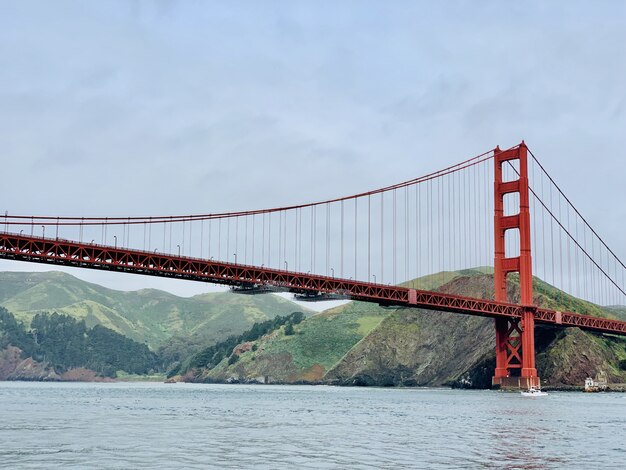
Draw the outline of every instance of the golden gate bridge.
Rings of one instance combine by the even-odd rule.
[[[388,306],[412,307],[495,318],[496,365],[492,384],[504,387],[540,386],[535,364],[534,330],[535,322],[560,327],[575,327],[607,334],[626,335],[626,322],[588,314],[594,307],[626,305],[626,266],[580,213],[524,142],[503,151],[499,147],[439,171],[367,192],[317,202],[259,210],[189,215],[110,217],[20,215],[5,213],[0,238],[0,258],[200,281],[228,285],[236,293],[292,292],[300,300],[350,299]],[[482,277],[483,290],[468,297],[445,292],[446,274],[471,268]],[[543,291],[550,286],[577,299],[563,311],[549,301]]]

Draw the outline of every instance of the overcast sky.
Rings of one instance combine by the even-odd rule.
[[[626,2],[482,2],[252,1],[248,2],[144,1],[0,1],[0,209],[14,213],[52,215],[153,215],[212,212],[269,207],[351,194],[416,177],[495,147],[509,147],[524,139],[576,205],[622,259],[626,258],[624,235],[626,228]],[[208,290],[204,284],[74,269],[75,276],[116,288],[158,287],[184,296]],[[48,266],[0,261],[0,270],[48,270]]]

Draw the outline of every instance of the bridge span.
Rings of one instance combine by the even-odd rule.
[[[193,215],[136,217],[65,217],[4,214],[4,231],[0,231],[0,258],[12,260],[166,277],[226,285],[243,292],[286,291],[311,300],[332,296],[388,306],[419,308],[494,318],[496,333],[496,368],[493,380],[494,386],[538,386],[540,381],[535,368],[534,323],[626,336],[626,322],[572,311],[557,311],[535,305],[532,280],[534,271],[561,291],[600,305],[626,305],[626,266],[567,198],[523,142],[505,151],[497,148],[440,171],[372,191],[319,202],[261,210]],[[495,299],[453,295],[432,288],[416,289],[398,285],[420,275],[481,265],[493,266]],[[514,302],[507,277],[513,273],[519,276],[519,302]],[[43,235],[33,233],[39,226]]]

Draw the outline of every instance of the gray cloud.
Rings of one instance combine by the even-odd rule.
[[[3,178],[0,195],[4,208],[15,213],[73,214],[143,214],[192,213],[282,205],[353,193],[417,176],[496,146],[509,146],[524,138],[571,197],[622,257],[626,258],[623,234],[626,228],[623,134],[626,127],[626,9],[619,2],[569,2],[566,9],[559,3],[446,2],[440,6],[424,2],[174,2],[5,2],[0,20],[0,157],[4,168],[14,168],[20,177]],[[154,281],[130,276],[128,286],[141,286]],[[0,268],[11,269],[15,264],[2,262]]]

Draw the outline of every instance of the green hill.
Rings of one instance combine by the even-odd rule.
[[[489,387],[494,365],[494,336],[493,319],[407,308],[383,308],[373,304],[353,302],[307,319],[296,326],[294,335],[285,335],[283,327],[254,342],[254,347],[242,352],[235,363],[222,362],[215,368],[189,371],[186,379],[204,381],[269,381],[290,383],[303,381],[359,385],[413,385],[436,386],[445,384],[476,387]],[[611,381],[626,382],[626,372],[619,366],[626,357],[626,339],[599,335],[573,328],[565,329],[538,326],[536,331],[537,367],[545,385],[580,385],[586,376],[594,375],[600,370],[607,372]],[[442,273],[406,283],[416,287],[434,289],[461,295],[493,298],[493,278],[489,269],[481,269]],[[539,279],[534,279],[535,301],[538,305],[600,316],[615,317],[620,313],[569,296]],[[520,296],[517,278],[510,277],[509,294],[514,301]]]
[[[616,317],[623,320],[626,320],[626,306],[611,306],[606,308]]]
[[[28,326],[36,313],[55,312],[84,320],[88,328],[101,325],[155,349],[178,338],[180,342],[200,342],[206,345],[244,331],[257,322],[299,311],[310,317],[313,312],[283,298],[273,295],[252,296],[227,293],[210,293],[187,298],[179,297],[159,290],[147,289],[130,292],[118,291],[83,281],[63,272],[24,273],[18,272],[0,272],[0,305],[12,313],[21,322]]]

